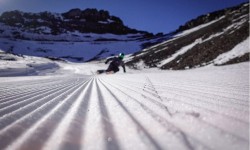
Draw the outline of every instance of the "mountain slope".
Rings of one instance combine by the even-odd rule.
[[[180,27],[174,34],[174,38],[171,39],[151,47],[134,54],[126,64],[136,69],[138,65],[142,63],[149,67],[157,67],[163,69],[178,69],[193,68],[203,66],[210,64],[214,64],[214,60],[220,55],[230,51],[237,45],[244,42],[249,43],[249,3],[247,3],[239,6],[215,12],[210,14],[204,15],[190,21],[185,25]],[[240,56],[231,62],[236,62],[249,61],[249,47],[243,47],[242,51],[247,52]]]

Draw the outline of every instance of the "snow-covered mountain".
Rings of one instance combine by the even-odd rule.
[[[179,27],[176,31],[166,34],[161,33],[154,35],[145,31],[139,31],[125,26],[120,18],[110,15],[109,12],[103,10],[89,9],[83,10],[73,9],[63,14],[46,12],[36,13],[28,13],[17,11],[5,12],[0,17],[0,49],[8,53],[44,57],[55,59],[62,59],[77,62],[83,62],[105,58],[123,52],[131,55],[126,60],[126,64],[132,68],[140,69],[141,68],[150,68],[154,67],[162,69],[181,69],[194,68],[209,65],[220,65],[240,62],[249,61],[249,3],[245,3],[237,6],[203,15],[189,21],[185,24]]]
[[[194,68],[209,65],[209,64],[216,65],[231,64],[240,62],[249,61],[249,2],[238,6],[210,13],[199,17],[188,22],[172,33],[173,38],[145,49],[133,55],[127,63],[129,65],[133,68],[141,69],[141,66],[152,67],[156,67],[162,69],[179,69]]]
[[[36,13],[28,13],[17,11],[4,12],[0,17],[0,48],[5,51],[17,54],[46,57],[55,57],[73,61],[87,61],[95,59],[107,57],[113,55],[115,55],[120,52],[129,53],[133,53],[142,49],[143,43],[148,40],[149,37],[155,37],[154,35],[145,31],[139,31],[135,29],[132,29],[124,25],[121,19],[117,17],[109,15],[108,11],[92,9],[81,10],[79,9],[73,9],[63,14],[46,12]]]

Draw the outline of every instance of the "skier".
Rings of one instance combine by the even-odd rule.
[[[109,65],[108,69],[104,70],[97,70],[98,75],[99,74],[104,73],[110,74],[111,73],[115,73],[119,71],[119,66],[122,66],[123,68],[124,73],[126,72],[125,65],[123,61],[122,61],[124,57],[124,53],[121,53],[117,56],[119,57],[113,57],[106,60],[105,64],[107,64],[110,60],[111,62]]]

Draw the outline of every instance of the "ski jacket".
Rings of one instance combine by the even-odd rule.
[[[120,66],[124,67],[123,68],[123,71],[126,72],[125,65],[123,61],[117,57],[113,57],[108,59],[107,59],[105,63],[106,64],[110,61],[111,61],[110,65],[111,65],[118,68]]]

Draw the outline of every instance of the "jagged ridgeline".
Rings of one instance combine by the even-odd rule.
[[[16,10],[12,11],[4,12],[0,17],[0,22],[5,23],[6,25],[18,27],[29,30],[34,29],[33,31],[40,33],[48,33],[48,30],[42,30],[46,27],[51,29],[51,34],[56,35],[68,32],[78,31],[82,33],[96,33],[103,34],[101,33],[123,34],[138,33],[151,34],[144,31],[139,31],[135,29],[132,29],[124,25],[122,20],[118,17],[110,15],[109,12],[104,10],[90,9],[80,10],[82,9],[73,9],[69,11],[64,13],[53,13],[49,12],[33,13],[28,13]]]

